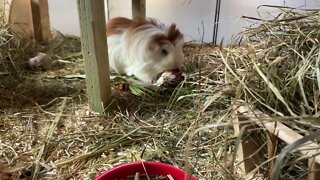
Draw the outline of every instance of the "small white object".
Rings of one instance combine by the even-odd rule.
[[[174,80],[176,77],[171,71],[167,71],[163,72],[154,85],[159,86],[160,86],[165,83],[168,83]]]
[[[30,68],[34,70],[37,69],[46,69],[46,70],[51,68],[52,66],[52,60],[49,55],[48,55],[44,53],[38,52],[36,56],[32,58],[29,59],[28,62]]]

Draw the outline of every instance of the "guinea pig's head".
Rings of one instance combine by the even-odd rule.
[[[182,35],[178,29],[177,29],[175,24],[171,24],[169,28],[166,28],[163,34],[161,33],[153,35],[150,39],[149,44],[147,47],[147,53],[146,53],[148,57],[153,64],[153,69],[156,71],[157,75],[165,71],[168,71],[173,70],[179,68],[183,65],[184,60],[184,56],[182,48],[184,43],[183,35]]]
[[[158,21],[154,19],[148,18],[150,19],[140,19],[134,20],[131,24],[127,33],[126,40],[129,53],[127,55],[133,64],[132,68],[135,76],[144,81],[149,82],[156,81],[157,79],[163,72],[181,68],[183,64],[184,60],[184,56],[182,48],[184,44],[184,40],[183,35],[174,23],[169,26],[167,26]]]

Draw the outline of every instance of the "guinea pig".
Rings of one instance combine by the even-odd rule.
[[[184,61],[184,55],[182,49],[184,43],[184,39],[183,35],[174,23],[168,26],[153,18],[140,18],[130,19],[122,17],[117,17],[107,21],[106,31],[108,47],[110,69],[119,74],[124,74],[128,76],[134,76],[138,79],[146,83],[151,84],[155,83],[158,77],[165,71],[171,71],[176,69],[180,69]]]

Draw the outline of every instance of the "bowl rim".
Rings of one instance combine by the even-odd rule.
[[[186,178],[192,180],[198,180],[191,174],[189,174],[183,170],[175,166],[165,163],[154,161],[138,161],[136,162],[130,162],[119,165],[111,168],[101,173],[94,178],[94,180],[103,180],[105,177],[106,176],[122,170],[122,171],[128,168],[136,167],[142,164],[147,164],[148,166],[159,167],[165,168],[170,171],[174,171],[177,173],[188,175],[190,178]]]

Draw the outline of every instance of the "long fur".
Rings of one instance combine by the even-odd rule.
[[[167,26],[155,19],[150,18],[148,19],[143,19],[139,18],[133,20],[121,17],[117,17],[110,20],[107,24],[107,34],[109,54],[109,58],[110,68],[118,73],[130,76],[134,75],[137,78],[147,83],[153,83],[162,72],[171,70],[182,66],[184,60],[184,56],[182,50],[183,42],[184,44],[183,36],[175,24]]]

